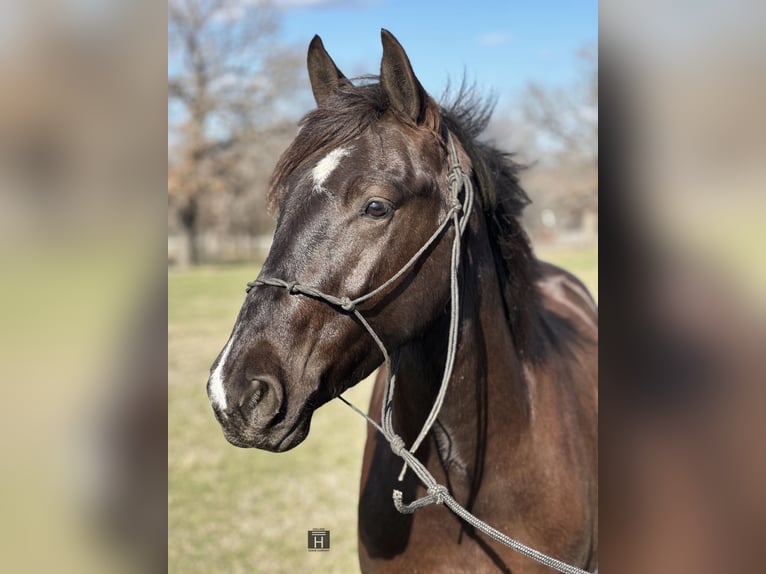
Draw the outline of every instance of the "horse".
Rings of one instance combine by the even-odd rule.
[[[316,107],[301,120],[297,136],[278,161],[270,182],[269,201],[278,217],[273,242],[258,279],[251,283],[230,337],[212,366],[206,392],[227,440],[236,446],[280,452],[296,447],[308,434],[313,412],[386,364],[376,378],[369,410],[372,422],[394,429],[402,443],[396,447],[371,424],[366,438],[358,510],[358,554],[362,572],[550,572],[549,568],[503,546],[438,503],[403,515],[391,501],[392,488],[405,500],[427,497],[431,491],[413,472],[416,466],[434,478],[467,512],[536,549],[581,569],[597,568],[597,410],[597,307],[584,285],[570,273],[536,258],[519,218],[530,200],[519,184],[519,166],[510,155],[479,139],[492,111],[470,89],[461,89],[452,103],[440,105],[423,89],[402,46],[390,32],[381,30],[383,54],[379,75],[350,80],[339,70],[317,35],[311,42],[306,62]],[[461,170],[476,198],[474,209],[453,196],[453,169]],[[418,447],[413,445],[436,400],[441,406]],[[402,474],[402,451],[410,458],[409,471]]]

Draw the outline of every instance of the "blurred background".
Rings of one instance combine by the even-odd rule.
[[[601,168],[600,333],[600,566],[604,571],[681,573],[762,572],[766,563],[766,495],[766,451],[753,442],[766,435],[766,370],[763,359],[766,348],[766,269],[764,256],[766,244],[766,47],[762,24],[766,19],[766,4],[745,0],[704,2],[608,2],[600,9]]]
[[[165,568],[166,391],[164,230],[165,226],[166,10],[143,0],[124,2],[32,0],[0,3],[0,336],[1,385],[0,448],[0,552],[4,572],[95,572],[160,570]]]
[[[401,41],[423,86],[436,99],[465,81],[497,105],[486,136],[529,166],[522,180],[533,201],[525,219],[540,254],[576,272],[597,293],[598,158],[597,137],[597,2],[485,2],[478,6],[463,2],[348,1],[294,0],[273,3],[226,0],[170,0],[168,16],[168,261],[169,267],[168,368],[169,395],[168,546],[170,570],[178,572],[358,572],[356,518],[365,422],[338,400],[324,406],[315,414],[308,439],[294,450],[280,454],[233,448],[224,439],[203,392],[209,367],[227,339],[244,296],[244,284],[257,276],[276,224],[266,208],[267,183],[278,158],[296,135],[298,120],[314,106],[306,68],[306,52],[313,35],[319,34],[337,65],[348,77],[379,73],[381,56],[380,29],[386,27]],[[332,547],[328,553],[307,552],[307,530],[329,528]],[[373,382],[367,379],[345,395],[366,411]]]
[[[578,273],[598,297],[602,309],[601,456],[603,564],[618,572],[762,572],[766,545],[766,457],[763,453],[765,252],[766,72],[762,1],[611,2],[600,9],[597,61],[595,2],[458,2],[312,1],[159,4],[142,0],[29,0],[0,2],[0,352],[4,368],[0,447],[0,552],[5,570],[17,572],[205,572],[354,571],[358,459],[365,430],[359,419],[333,403],[321,409],[307,443],[283,455],[238,450],[227,444],[209,410],[204,388],[208,369],[226,339],[243,296],[243,284],[255,276],[273,224],[262,207],[263,183],[311,102],[303,64],[307,42],[317,32],[347,76],[378,71],[380,27],[387,27],[403,42],[426,89],[436,97],[464,76],[497,99],[495,119],[487,134],[530,165],[523,182],[534,201],[526,221],[539,253]],[[313,527],[332,530],[332,552],[306,553],[304,533]],[[598,61],[603,160],[597,181],[595,76]],[[370,383],[361,383],[349,397],[364,408]],[[602,236],[597,272],[595,230]]]

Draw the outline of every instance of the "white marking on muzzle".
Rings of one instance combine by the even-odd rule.
[[[317,192],[325,192],[323,184],[331,174],[337,167],[341,159],[350,153],[351,149],[342,147],[333,150],[318,162],[312,171],[312,177],[314,183],[313,190]]]
[[[212,403],[222,411],[227,408],[226,396],[223,381],[223,370],[234,339],[236,335],[236,330],[230,338],[225,347],[218,363],[210,378],[210,398]]]

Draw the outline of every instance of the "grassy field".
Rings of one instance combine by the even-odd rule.
[[[169,406],[168,421],[168,484],[169,572],[196,573],[358,572],[356,553],[356,504],[365,428],[364,420],[337,400],[321,408],[314,416],[311,433],[304,443],[287,453],[277,454],[235,448],[225,441],[209,406],[205,391],[208,369],[228,337],[237,312],[243,300],[245,283],[257,276],[257,266],[206,267],[169,274],[168,347]],[[597,249],[540,249],[540,256],[578,274],[597,297]],[[330,552],[307,552],[307,530],[321,527],[331,530]],[[366,410],[372,382],[367,379],[344,395]]]

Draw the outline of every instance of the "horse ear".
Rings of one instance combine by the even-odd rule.
[[[392,107],[408,116],[419,124],[424,120],[428,96],[415,75],[410,62],[403,48],[396,38],[387,29],[381,29],[381,36],[383,47],[383,55],[381,65],[380,81],[387,94]]]
[[[321,106],[327,98],[335,93],[341,84],[350,83],[347,79],[337,67],[325,49],[321,38],[316,34],[312,40],[308,49],[307,62],[308,71],[313,94],[317,105]]]

